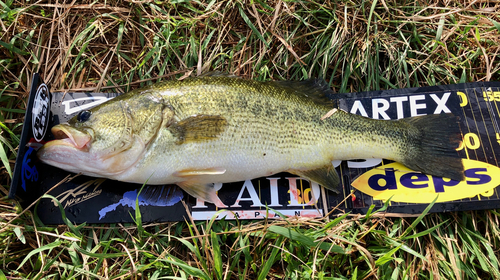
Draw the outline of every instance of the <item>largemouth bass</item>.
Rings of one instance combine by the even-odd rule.
[[[448,114],[422,116],[396,120],[375,120],[338,110],[334,112],[325,95],[331,91],[321,79],[296,82],[260,82],[225,76],[209,76],[156,84],[121,95],[90,110],[81,112],[67,123],[54,126],[52,132],[57,140],[46,143],[38,152],[38,157],[44,162],[68,171],[96,177],[103,177],[126,182],[156,184],[176,184],[193,196],[211,202],[218,201],[212,184],[239,181],[265,176],[284,171],[304,177],[338,193],[340,180],[331,162],[337,160],[384,158],[399,162],[416,171],[460,181],[464,179],[464,167],[455,149],[462,139],[456,117]]]

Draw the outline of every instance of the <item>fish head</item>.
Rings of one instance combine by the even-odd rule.
[[[100,105],[90,110],[82,111],[66,123],[56,125],[51,130],[56,140],[47,142],[37,153],[39,159],[44,163],[72,172],[97,177],[106,177],[111,178],[122,173],[136,164],[145,152],[147,145],[157,133],[161,125],[163,117],[162,113],[163,107],[161,102],[142,96],[142,98],[116,98]]]

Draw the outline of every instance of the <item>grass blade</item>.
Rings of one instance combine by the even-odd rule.
[[[241,16],[245,22],[257,37],[264,43],[267,48],[269,48],[269,43],[265,40],[263,36],[252,23],[241,7],[242,6],[238,5],[239,11]]]
[[[20,262],[19,268],[23,266],[29,259],[32,256],[39,253],[44,251],[49,250],[49,251],[63,244],[63,241],[61,240],[57,240],[53,242],[35,249],[30,252],[24,259],[21,263]]]
[[[221,251],[219,241],[217,236],[214,231],[211,231],[211,240],[213,261],[214,261],[213,267],[215,271],[217,279],[223,280],[222,274],[223,272],[222,270],[223,268]]]
[[[278,226],[269,226],[268,231],[276,233],[292,240],[294,240],[311,248],[314,248],[316,244],[315,243],[313,239],[298,232],[290,228],[286,228]]]
[[[20,55],[28,55],[29,53],[22,50],[16,47],[12,44],[7,43],[0,40],[0,45],[11,52],[16,53]]]
[[[12,173],[8,157],[6,152],[3,146],[3,142],[5,141],[1,141],[0,144],[0,158],[10,178],[12,178]]]
[[[187,274],[191,276],[198,277],[205,280],[210,280],[212,279],[201,270],[197,268],[190,266],[184,262],[178,259],[174,258],[172,259],[174,260],[166,259],[162,261],[175,265],[183,269]]]
[[[276,239],[275,245],[276,245],[272,250],[271,254],[268,259],[269,260],[263,261],[264,264],[258,276],[258,280],[265,280],[271,268],[275,261],[276,257],[280,250],[278,246],[282,243],[283,237],[278,237],[280,238]]]
[[[421,215],[417,218],[413,222],[403,233],[399,238],[402,239],[408,234],[420,223],[427,213],[431,210],[439,196],[438,194],[435,199],[425,208]]]

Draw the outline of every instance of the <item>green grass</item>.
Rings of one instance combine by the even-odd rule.
[[[46,1],[1,1],[0,8],[0,158],[2,162],[0,194],[7,195],[20,135],[31,75],[38,71],[52,91],[65,90],[125,92],[161,80],[194,76],[211,71],[221,71],[256,80],[297,80],[313,77],[323,77],[335,92],[349,92],[481,81],[500,80],[500,17],[495,3],[464,1],[420,1],[164,1],[97,2],[83,1],[73,7]],[[328,219],[288,219],[281,221],[226,221],[186,222],[142,225],[140,212],[136,212],[136,224],[47,226],[36,223],[31,211],[18,215],[22,210],[15,200],[1,198],[0,203],[0,279],[347,279],[499,279],[499,214],[496,210],[425,215],[415,218],[389,218],[377,213],[370,216],[344,216]]]

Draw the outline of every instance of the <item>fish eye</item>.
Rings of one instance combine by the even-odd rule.
[[[90,117],[92,113],[92,112],[88,110],[84,110],[84,111],[79,112],[77,116],[78,123],[79,122],[83,122],[87,121]]]

